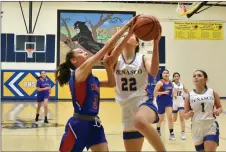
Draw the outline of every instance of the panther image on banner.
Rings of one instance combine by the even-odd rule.
[[[135,12],[119,12],[97,11],[91,11],[59,10],[58,15],[58,27],[59,31],[58,32],[59,36],[58,45],[58,64],[64,61],[66,53],[72,49],[80,48],[88,52],[89,56],[93,55],[103,48],[108,39],[112,37],[113,34],[117,31],[131,19],[135,14]],[[98,69],[103,67],[101,62],[97,64]]]

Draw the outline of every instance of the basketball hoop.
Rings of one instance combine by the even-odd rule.
[[[27,58],[33,58],[33,53],[34,49],[26,49],[27,54]]]
[[[187,6],[182,3],[178,3],[177,12],[178,12],[180,16],[184,16],[188,13],[188,9]]]
[[[180,3],[182,2],[178,3],[177,11],[181,17],[182,16],[188,15],[187,16],[187,17],[190,16],[190,17],[198,11],[201,7],[205,5],[206,2],[194,2],[189,4],[185,3]]]

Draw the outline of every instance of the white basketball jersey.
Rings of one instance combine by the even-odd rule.
[[[132,99],[136,97],[147,96],[146,88],[148,84],[148,73],[145,68],[143,61],[143,55],[138,53],[137,53],[131,63],[126,63],[122,55],[119,56],[117,64],[115,68],[115,73],[114,73],[116,80],[116,101],[120,103],[123,103]]]
[[[216,118],[215,117],[213,113],[214,111],[214,91],[212,89],[208,88],[205,93],[201,94],[196,93],[194,90],[189,93],[190,97],[190,104],[192,111],[193,109],[194,115],[192,121],[212,120]]]
[[[184,91],[184,87],[182,83],[178,83],[180,84],[178,86],[174,81],[173,83],[173,87],[176,91],[177,89],[177,99],[175,100],[183,100]]]

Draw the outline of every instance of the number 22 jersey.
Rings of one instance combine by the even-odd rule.
[[[137,53],[136,53],[133,59],[130,63],[127,63],[122,55],[119,56],[115,69],[115,73],[114,73],[116,81],[116,101],[120,103],[124,103],[128,101],[137,97],[147,96],[147,92],[146,90],[148,83],[148,73],[145,68],[144,59],[144,55]]]

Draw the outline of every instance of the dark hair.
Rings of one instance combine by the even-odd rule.
[[[164,73],[162,72],[167,71],[169,74],[169,70],[165,69],[161,72]]]
[[[204,78],[208,79],[208,76],[206,72],[202,70],[196,70],[195,72],[199,71],[200,72],[203,74]],[[207,89],[208,88],[205,82],[205,88]]]
[[[41,77],[41,73],[46,71],[43,70],[39,72],[40,74],[40,76],[36,77],[36,79],[40,79]]]
[[[139,42],[140,42],[138,37],[134,36],[136,37],[136,40],[138,44],[135,49],[135,53],[138,53],[140,48],[139,46]]]
[[[55,74],[56,79],[59,83],[60,86],[62,86],[68,83],[70,79],[71,73],[71,69],[75,69],[74,65],[70,62],[72,61],[70,61],[74,54],[73,50],[69,51],[66,55],[65,62],[64,62],[57,67]]]
[[[175,75],[179,75],[180,78],[180,74],[178,72],[174,72],[176,73],[173,73],[173,79]]]
[[[160,79],[163,79],[163,76],[162,75],[165,70],[166,71],[169,73],[169,70],[165,69],[162,71],[162,73],[160,73]]]

